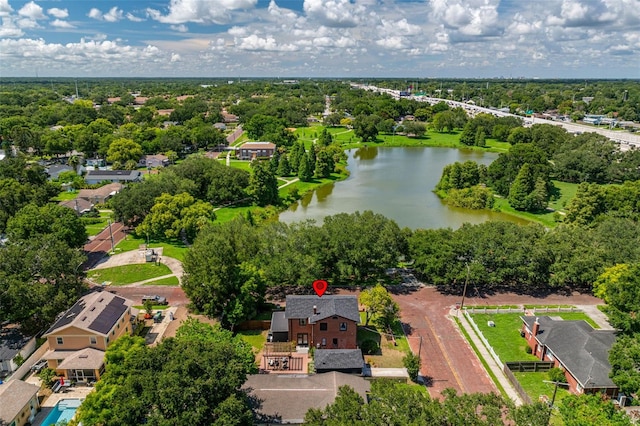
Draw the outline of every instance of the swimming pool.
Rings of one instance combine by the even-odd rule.
[[[70,421],[74,416],[77,409],[83,401],[79,399],[61,399],[53,408],[51,412],[47,416],[40,424],[40,426],[50,426],[55,424],[60,421]]]

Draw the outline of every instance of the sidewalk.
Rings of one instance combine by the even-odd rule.
[[[518,406],[522,405],[523,402],[515,389],[505,375],[502,369],[489,353],[487,349],[477,335],[475,331],[464,314],[459,310],[454,307],[450,311],[450,316],[457,317],[478,350],[481,356],[493,373],[509,398]]]

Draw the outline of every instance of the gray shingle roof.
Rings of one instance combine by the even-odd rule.
[[[0,424],[8,424],[12,421],[37,393],[39,389],[38,386],[19,380],[11,380],[0,385]]]
[[[363,356],[360,349],[316,349],[314,353],[314,364],[316,369],[322,369],[337,370],[362,368],[364,364]]]
[[[288,322],[285,316],[285,312],[283,311],[272,312],[271,329],[270,327],[271,332],[288,332]]]
[[[339,387],[345,385],[351,386],[367,402],[366,394],[370,389],[370,382],[359,376],[335,372],[329,372],[324,374],[308,375],[281,375],[269,374],[249,375],[243,387],[254,397],[260,401],[259,407],[253,407],[258,417],[258,423],[278,424],[291,423],[302,424],[305,415],[309,408],[323,409],[334,401]]]
[[[358,307],[358,302],[356,296],[346,295],[327,295],[320,297],[313,295],[290,295],[286,297],[286,304],[285,317],[288,319],[308,319],[312,323],[333,316],[339,316],[359,323],[360,319]],[[314,316],[314,305],[316,308],[316,313]]]
[[[616,332],[612,330],[597,330],[584,321],[555,320],[547,316],[542,316],[537,318],[540,324],[539,331],[536,337],[541,344],[545,345],[548,349],[580,383],[585,388],[617,387],[608,376],[611,369],[608,359],[608,354],[616,338]],[[521,317],[529,329],[532,331],[536,316]]]
[[[130,181],[137,180],[141,178],[141,172],[136,170],[91,170],[86,173],[85,180],[112,180],[116,179],[122,181]]]
[[[82,297],[67,311],[58,319],[44,335],[45,337],[50,334],[68,326],[72,326],[87,330],[93,331],[106,336],[109,331],[126,310],[132,305],[131,301],[106,291],[104,292],[94,292]]]
[[[17,325],[9,325],[0,328],[0,361],[5,360],[12,360],[27,344],[34,336],[24,336]]]

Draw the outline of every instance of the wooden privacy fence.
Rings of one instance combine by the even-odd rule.
[[[516,391],[519,395],[524,403],[528,404],[532,404],[532,400],[526,392],[522,387],[519,382],[510,369],[507,364],[505,364],[503,370],[506,376],[513,386]]]
[[[532,372],[547,371],[553,368],[554,363],[547,361],[518,361],[516,362],[506,362],[504,366],[508,368],[512,371],[525,372]]]

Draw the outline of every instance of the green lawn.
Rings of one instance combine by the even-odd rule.
[[[230,160],[230,167],[236,168],[247,171],[247,172],[251,173],[252,171],[251,166],[250,168],[251,162],[247,160]],[[222,160],[224,165],[226,165],[226,159]]]
[[[78,194],[78,191],[61,191],[57,196],[52,199],[54,201],[63,201],[72,200],[76,198]]]
[[[553,396],[555,386],[550,383],[546,383],[543,381],[549,381],[548,372],[513,372],[514,375],[525,391],[534,402],[539,400],[540,395],[546,395],[550,403]],[[558,402],[570,394],[566,387],[558,386],[558,388],[554,405],[558,406]]]
[[[266,341],[268,330],[247,330],[245,331],[239,331],[237,334],[241,336],[241,338],[252,346],[258,352],[262,349]]]
[[[107,282],[115,286],[129,284],[153,278],[171,274],[171,271],[165,264],[145,263],[133,264],[109,268],[93,270],[88,273],[88,278],[98,283]]]
[[[535,356],[524,352],[527,345],[526,340],[520,336],[520,330],[523,322],[520,319],[521,313],[515,313],[513,314],[470,314],[474,321],[496,353],[502,362],[538,360]],[[494,321],[496,327],[490,327],[487,325],[488,321]]]
[[[112,219],[112,212],[109,210],[101,210],[99,213],[99,217],[100,221],[96,223],[86,224],[85,226],[88,236],[94,236],[98,234],[107,227],[110,219]]]
[[[357,341],[359,345],[366,340],[374,340],[380,347],[381,353],[377,355],[365,355],[366,362],[373,362],[376,367],[387,368],[399,368],[404,366],[402,360],[406,354],[410,353],[409,344],[402,330],[401,324],[398,320],[393,324],[392,329],[397,345],[396,347],[387,334],[381,334],[375,326],[370,322],[368,326],[361,325],[357,331]],[[361,324],[365,324],[365,312],[360,312]]]
[[[522,323],[520,319],[521,313],[509,313],[507,314],[470,314],[474,321],[502,362],[538,360],[534,355],[525,353],[527,345],[526,341],[520,334]],[[580,312],[566,313],[551,313],[550,311],[549,316],[557,316],[567,320],[584,320],[595,326],[594,321],[585,314]],[[496,327],[488,327],[488,321],[493,321]]]
[[[155,310],[164,310],[169,308],[169,306],[167,305],[152,305],[152,309]],[[145,305],[133,305],[132,307],[141,310],[139,311],[144,311],[147,309],[143,306]]]
[[[169,277],[149,282],[144,285],[157,286],[176,286],[180,285],[179,280],[176,276],[171,276],[173,277]]]
[[[573,183],[569,183],[553,180],[552,182],[557,190],[557,194],[553,194],[553,196],[548,206],[557,211],[565,211],[565,208],[568,203],[575,195],[577,191],[578,184]]]
[[[163,248],[163,256],[174,258],[182,262],[184,261],[184,256],[188,249],[181,241],[174,240],[172,241],[159,241],[151,240],[148,247],[151,248]],[[116,254],[121,252],[125,252],[139,249],[140,245],[144,245],[146,241],[142,238],[138,238],[132,235],[127,235],[125,239],[119,243],[117,245],[115,249]]]
[[[496,197],[495,202],[494,209],[506,214],[542,224],[544,226],[550,228],[555,227],[558,223],[555,221],[554,212],[534,213],[518,211],[511,207],[505,198]]]

